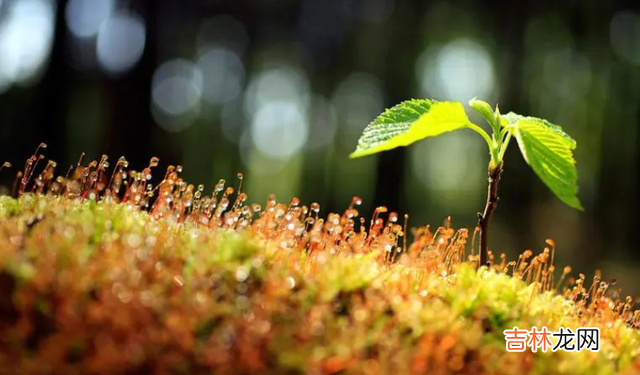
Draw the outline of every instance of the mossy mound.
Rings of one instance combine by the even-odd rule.
[[[594,312],[553,291],[540,292],[540,286],[491,269],[478,270],[462,261],[451,266],[451,271],[431,272],[413,261],[382,262],[378,252],[308,250],[313,238],[280,236],[277,218],[255,220],[243,229],[224,229],[168,218],[156,219],[134,206],[119,203],[25,194],[20,199],[0,198],[0,372],[26,374],[105,374],[109,373],[214,374],[449,374],[627,374],[640,373],[640,333],[608,297],[600,296],[602,305]],[[587,325],[601,328],[601,351],[507,353],[503,331],[516,326],[526,329],[545,326],[555,332],[560,326],[574,328]]]

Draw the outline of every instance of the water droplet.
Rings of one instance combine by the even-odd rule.
[[[362,203],[362,199],[360,197],[356,196],[352,198],[351,206],[356,205],[361,205]]]
[[[294,289],[296,285],[296,281],[295,280],[292,276],[288,276],[286,279],[286,284],[288,289]]]
[[[242,282],[246,281],[249,276],[250,271],[249,270],[246,266],[241,266],[239,267],[238,267],[235,273],[236,279],[237,281]]]

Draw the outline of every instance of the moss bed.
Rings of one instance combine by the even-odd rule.
[[[368,234],[350,228],[352,214],[330,215],[324,221],[311,215],[318,207],[302,210],[297,201],[287,206],[270,201],[261,212],[255,205],[248,220],[246,205],[233,205],[217,224],[160,209],[141,210],[138,205],[98,199],[24,193],[19,199],[0,197],[0,372],[26,374],[417,374],[640,374],[638,316],[629,305],[611,298],[598,282],[592,289],[578,282],[555,291],[552,268],[538,267],[545,279],[527,272],[527,253],[517,265],[501,264],[476,271],[465,253],[467,234],[443,227],[433,235],[425,229],[391,262],[400,227],[374,220]],[[600,352],[506,352],[503,330],[515,326],[526,329],[545,326],[554,332],[559,327],[597,326],[602,332]]]

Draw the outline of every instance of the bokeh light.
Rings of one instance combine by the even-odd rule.
[[[484,46],[474,41],[467,39],[457,39],[439,48],[430,48],[423,52],[417,62],[416,69],[416,74],[420,84],[422,95],[426,97],[435,97],[448,100],[456,100],[465,102],[474,97],[486,99],[494,95],[495,83],[495,74],[492,57]]]
[[[350,75],[343,80],[338,86],[333,95],[332,100],[333,105],[336,109],[339,118],[340,124],[344,126],[346,132],[351,138],[359,136],[366,125],[374,119],[384,108],[384,93],[379,79],[371,74],[358,72]]]
[[[630,62],[636,64],[640,64],[640,15],[626,11],[615,14],[611,21],[610,28],[610,38],[612,48],[617,55]]]
[[[310,95],[308,82],[305,73],[298,67],[286,64],[276,64],[275,66],[258,73],[255,79],[250,83],[246,93],[245,112],[250,115],[251,121],[250,132],[253,143],[262,153],[276,159],[287,159],[300,150],[305,144],[308,134],[308,124],[306,112]]]
[[[309,100],[309,84],[306,75],[299,67],[288,64],[275,64],[275,66],[266,69],[255,75],[249,84],[245,96],[245,111],[250,117],[263,106],[269,102],[274,101],[290,101],[306,110]]]
[[[443,206],[451,210],[467,207],[478,197],[478,193],[483,193],[481,186],[485,168],[481,167],[487,163],[481,156],[486,147],[477,134],[469,131],[458,131],[441,136],[437,140],[431,139],[417,143],[410,150],[412,171],[419,182],[430,191],[437,195]]]
[[[36,79],[44,66],[50,54],[52,46],[53,31],[55,22],[55,7],[52,0],[22,0],[5,3],[6,13],[0,26],[0,93],[4,92],[14,83],[27,83]]]
[[[126,72],[135,66],[143,55],[146,39],[146,30],[144,20],[137,15],[126,13],[120,13],[113,16],[101,23],[97,37],[97,55],[99,64],[103,70],[111,74],[118,75]]]
[[[82,38],[87,38],[94,37],[98,34],[101,24],[110,17],[115,8],[115,0],[70,0],[67,4],[65,11],[65,16],[67,25],[70,31],[75,37]]]
[[[245,71],[244,66],[239,56],[232,50],[228,48],[220,46],[209,46],[199,57],[197,61],[197,66],[202,73],[204,81],[203,96],[204,101],[210,104],[221,104],[234,99],[241,93],[244,85],[245,75]]]
[[[261,106],[255,114],[251,124],[251,133],[252,139],[256,147],[264,154],[272,158],[279,159],[287,159],[299,151],[305,145],[308,134],[308,125],[305,113],[294,101],[271,101]]]
[[[193,63],[184,59],[176,59],[165,62],[153,74],[151,93],[154,116],[159,125],[166,130],[174,132],[183,130],[192,123],[198,111],[203,88],[203,75],[199,68]]]
[[[311,95],[306,73],[298,66],[277,61],[270,61],[254,74],[246,89],[243,110],[249,125],[243,132],[240,143],[242,161],[250,171],[264,175],[280,173],[298,173],[299,167],[292,168],[291,163],[304,147],[308,138],[309,128],[308,112]],[[235,123],[242,127],[242,123]]]
[[[332,103],[322,96],[316,94],[312,99],[312,104],[309,110],[309,134],[306,147],[311,150],[317,150],[325,147],[333,142],[337,128],[337,115],[334,107]]]

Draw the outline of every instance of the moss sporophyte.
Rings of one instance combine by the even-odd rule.
[[[428,226],[415,228],[412,243],[406,242],[407,220],[399,224],[399,215],[380,206],[369,221],[359,215],[360,198],[355,197],[344,212],[320,215],[320,203],[303,204],[296,198],[283,203],[270,196],[264,205],[252,203],[241,189],[242,175],[234,188],[222,180],[208,194],[181,178],[182,166],[168,166],[157,184],[151,185],[159,162],[155,157],[141,172],[132,170],[124,157],[110,166],[108,157],[86,163],[81,160],[58,176],[55,162],[43,160],[42,145],[16,176],[14,197],[0,196],[0,373],[39,374],[59,373],[72,374],[152,373],[157,374],[337,374],[633,374],[640,370],[640,310],[634,310],[634,299],[622,297],[613,280],[570,276],[571,268],[565,267],[557,279],[554,265],[555,243],[549,239],[539,255],[527,250],[514,261],[488,253],[490,265],[477,270],[466,249],[470,231],[445,225],[432,231]],[[509,353],[505,348],[505,330],[543,327],[555,332],[561,328],[598,327],[602,334],[599,352]]]
[[[372,154],[411,144],[422,139],[461,129],[470,129],[478,133],[485,140],[489,150],[490,158],[488,169],[488,190],[486,204],[483,212],[478,214],[478,225],[481,235],[478,266],[486,265],[488,258],[488,244],[490,220],[498,204],[498,185],[502,176],[504,164],[503,158],[512,137],[516,138],[523,157],[539,177],[562,202],[578,210],[584,209],[577,196],[577,174],[573,152],[577,143],[558,126],[539,118],[522,116],[511,112],[501,116],[498,106],[493,111],[488,103],[474,98],[468,104],[488,122],[492,132],[491,136],[482,128],[469,120],[461,103],[423,99],[408,100],[386,110],[365,128],[356,149],[350,156],[354,158]]]

